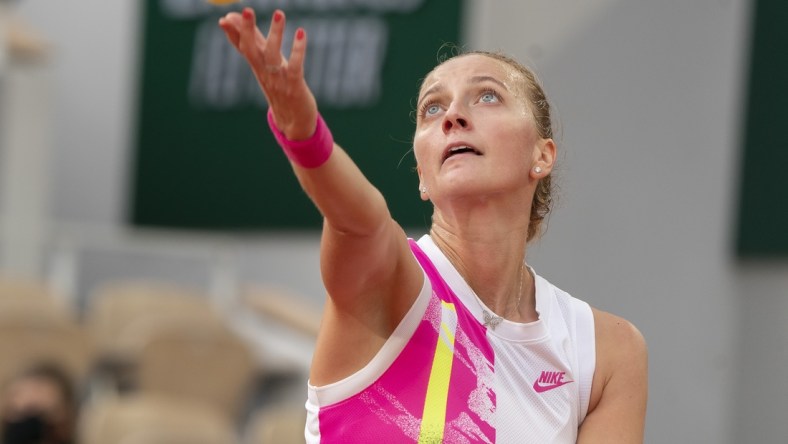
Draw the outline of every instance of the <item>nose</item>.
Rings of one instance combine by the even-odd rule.
[[[457,104],[453,104],[447,111],[444,116],[443,129],[445,133],[446,133],[453,129],[466,129],[469,127],[470,123],[467,117]]]

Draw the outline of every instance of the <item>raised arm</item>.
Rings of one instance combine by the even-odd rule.
[[[368,315],[373,324],[367,328],[380,332],[396,325],[415,297],[421,284],[421,272],[409,251],[404,232],[392,219],[383,196],[366,178],[342,148],[334,144],[327,159],[318,165],[305,166],[291,157],[291,163],[301,185],[324,217],[323,237],[321,243],[321,269],[324,283],[330,296],[329,310]],[[307,33],[302,27],[296,30],[290,59],[286,59],[280,51],[286,19],[283,11],[274,11],[268,36],[264,36],[256,24],[254,12],[248,7],[241,13],[230,13],[218,21],[230,42],[246,59],[253,71],[269,104],[275,126],[287,140],[294,141],[309,139],[315,132],[319,114],[315,99],[304,78],[303,68],[307,45]]]

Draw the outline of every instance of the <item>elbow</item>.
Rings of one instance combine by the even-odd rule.
[[[358,204],[341,209],[333,213],[324,213],[325,223],[325,228],[329,229],[342,236],[367,237],[374,237],[380,233],[388,227],[391,221],[391,215],[384,198],[378,190],[373,188],[371,193],[365,198],[359,200]]]

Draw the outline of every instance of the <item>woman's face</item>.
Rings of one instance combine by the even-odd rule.
[[[414,139],[414,148],[421,185],[428,190],[421,197],[436,200],[448,196],[481,195],[527,189],[530,182],[536,182],[530,171],[539,159],[539,148],[546,140],[539,137],[529,107],[522,74],[503,62],[483,55],[473,54],[452,59],[439,66],[425,79],[419,95],[417,123]]]

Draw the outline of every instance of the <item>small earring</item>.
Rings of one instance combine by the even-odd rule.
[[[424,186],[423,185],[420,189],[421,193],[422,193],[426,194],[427,192],[427,188]]]
[[[540,166],[536,166],[535,168],[534,166],[534,171],[536,174],[540,174],[542,172],[542,168]]]

